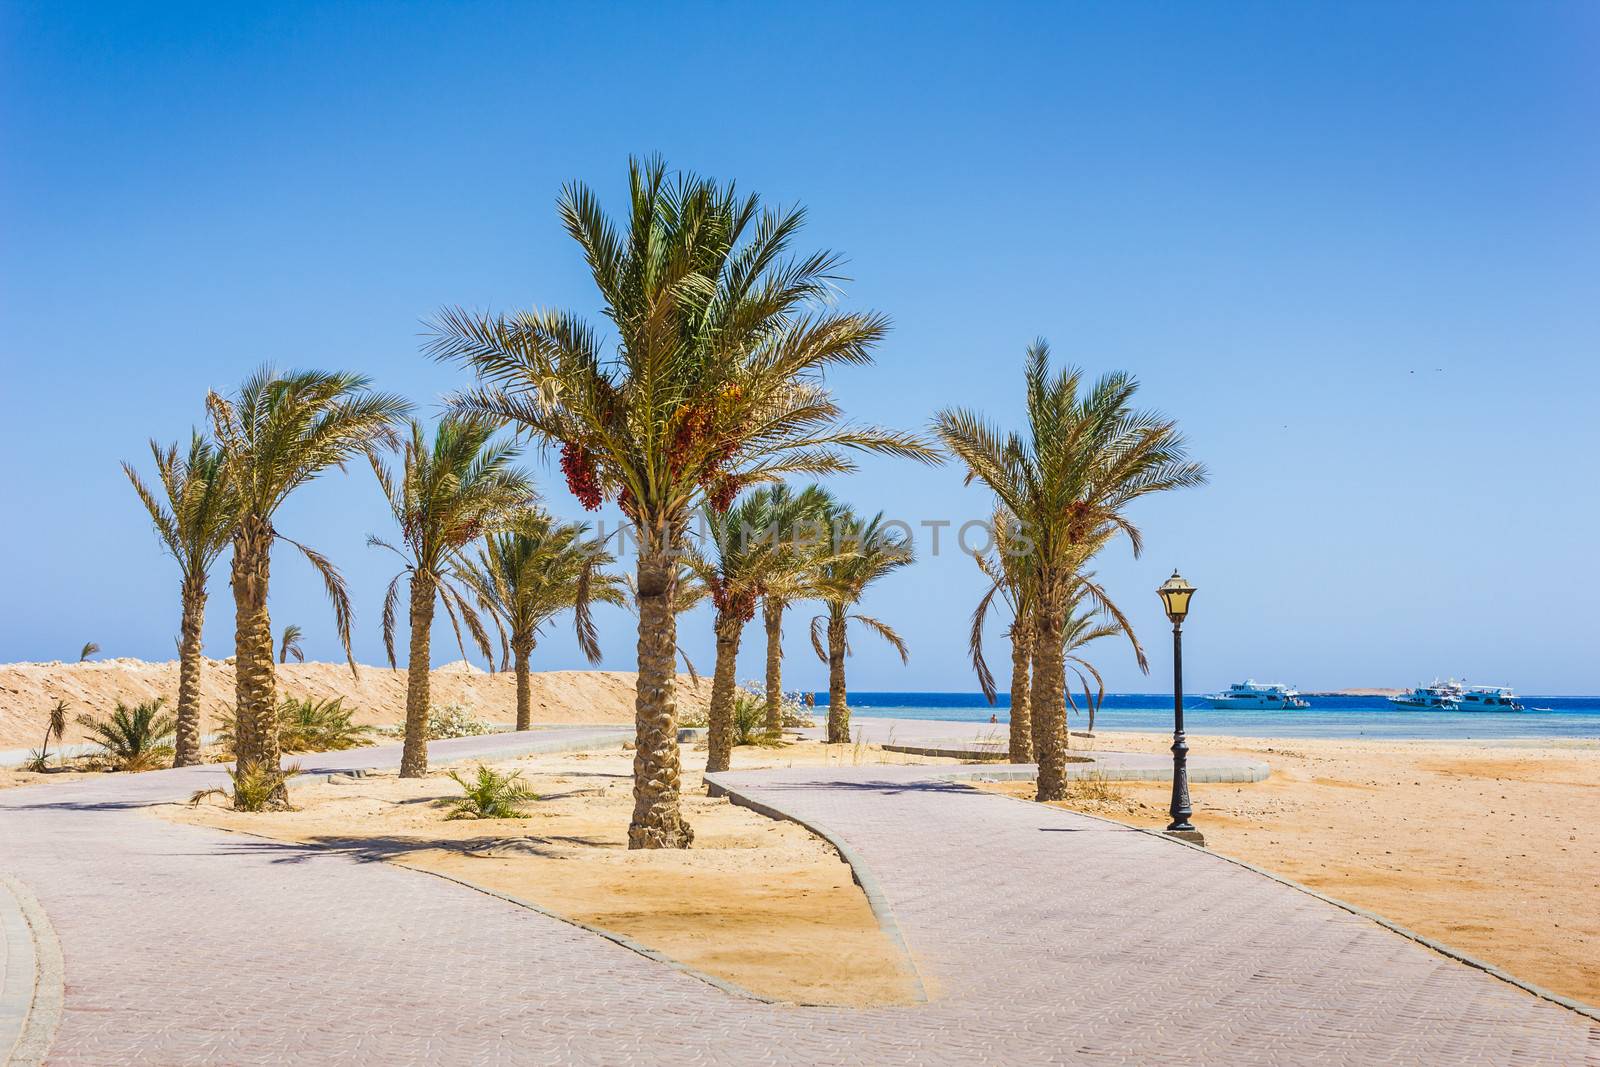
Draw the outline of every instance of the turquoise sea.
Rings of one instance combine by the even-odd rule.
[[[1308,697],[1310,709],[1285,711],[1212,709],[1198,696],[1185,701],[1185,724],[1187,733],[1266,737],[1305,737],[1435,739],[1551,738],[1600,739],[1600,696],[1527,696],[1518,698],[1527,708],[1521,712],[1477,712],[1461,713],[1395,708],[1383,697]],[[977,693],[853,692],[847,697],[853,712],[864,716],[986,722],[993,714],[1001,724],[1009,721],[1007,695],[1001,694],[993,708]],[[1108,694],[1096,717],[1096,730],[1159,732],[1173,729],[1172,698],[1170,694]],[[1072,729],[1085,729],[1088,720],[1081,709],[1068,711]],[[826,692],[816,694],[819,707],[826,706]]]

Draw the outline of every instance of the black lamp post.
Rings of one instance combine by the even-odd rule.
[[[1183,696],[1181,628],[1196,588],[1182,578],[1175,569],[1172,576],[1157,590],[1164,603],[1166,614],[1173,624],[1174,658],[1174,742],[1171,748],[1174,764],[1170,813],[1173,820],[1165,832],[1196,844],[1204,844],[1203,836],[1190,822],[1192,813],[1187,770],[1187,746],[1183,722]]]

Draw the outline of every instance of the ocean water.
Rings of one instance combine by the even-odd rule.
[[[1396,708],[1383,697],[1306,697],[1312,706],[1304,710],[1213,710],[1198,696],[1185,699],[1186,733],[1265,737],[1306,737],[1416,739],[1565,738],[1600,739],[1600,696],[1528,696],[1517,698],[1526,706],[1523,712],[1450,712]],[[850,692],[848,699],[853,711],[864,716],[987,722],[993,713],[1001,724],[1009,721],[1007,695],[1001,694],[992,708],[979,693]],[[1096,717],[1096,730],[1157,732],[1170,731],[1173,725],[1172,698],[1170,694],[1107,694]],[[1068,709],[1070,727],[1081,730],[1088,725],[1078,696],[1080,710]],[[816,694],[819,707],[826,707],[826,692]]]

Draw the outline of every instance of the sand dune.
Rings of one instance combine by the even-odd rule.
[[[47,712],[57,699],[67,699],[72,717],[82,712],[105,714],[119,701],[131,703],[164,696],[171,706],[177,698],[178,662],[151,662],[125,658],[76,663],[20,663],[0,665],[0,750],[38,745]],[[279,694],[323,698],[340,696],[357,709],[357,721],[371,725],[403,721],[406,672],[362,665],[356,678],[344,663],[294,663],[278,666]],[[634,672],[588,671],[545,671],[532,675],[533,717],[536,722],[600,723],[633,721]],[[432,680],[433,702],[470,704],[491,723],[515,721],[515,683],[513,673],[488,673],[459,661],[434,669]],[[233,671],[231,661],[207,660],[202,675],[203,730],[213,730],[217,715],[233,708]],[[695,683],[683,675],[679,708],[702,707],[709,697],[709,677]],[[69,727],[67,742],[79,740],[77,727]]]

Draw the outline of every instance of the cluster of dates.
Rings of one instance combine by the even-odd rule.
[[[725,469],[738,450],[738,439],[732,435],[718,436],[716,410],[713,405],[699,404],[685,408],[672,437],[668,457],[669,470],[676,472],[693,457],[706,454],[708,442],[712,442],[699,483],[709,505],[718,512],[727,510],[743,486],[743,479]],[[569,489],[587,511],[598,510],[604,498],[593,455],[578,442],[568,441],[562,445],[560,464]],[[635,518],[631,495],[625,486],[619,494],[619,501],[625,513]]]

